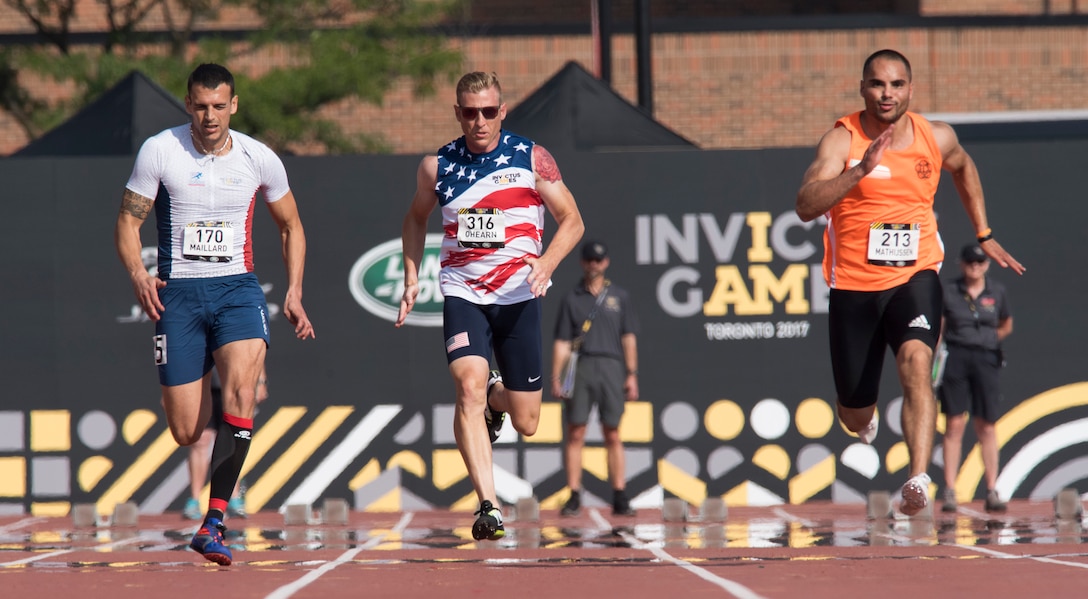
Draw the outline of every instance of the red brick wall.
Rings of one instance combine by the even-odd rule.
[[[966,15],[1035,15],[1048,14],[1055,15],[1075,13],[1083,14],[1088,12],[1088,3],[1084,0],[921,0],[920,14],[927,16]]]
[[[917,0],[666,0],[651,0],[649,4],[651,18],[708,18],[813,14],[889,13],[917,13]],[[592,7],[597,5],[597,0],[552,0],[545,2],[526,2],[507,0],[473,0],[466,11],[466,20],[474,23],[525,24],[585,23],[589,20]],[[636,0],[610,0],[612,18],[617,22],[631,23],[636,9]]]
[[[661,33],[653,36],[653,95],[656,119],[706,149],[812,146],[838,116],[861,107],[857,89],[862,61],[870,52],[887,46],[901,50],[912,61],[915,76],[914,109],[925,112],[1085,109],[1088,96],[1088,25],[1025,28],[923,28],[887,30],[757,31],[686,34]],[[452,114],[454,81],[442,82],[435,98],[413,99],[408,83],[397,85],[380,108],[349,100],[328,108],[323,115],[338,120],[347,132],[363,132],[384,137],[396,153],[427,153],[460,133]],[[589,35],[519,37],[469,37],[450,40],[466,55],[463,70],[493,70],[499,74],[509,107],[515,106],[572,59],[592,70],[594,51]],[[634,39],[630,34],[613,37],[613,86],[633,104],[637,99]],[[1037,15],[1043,0],[961,0],[920,2],[922,12],[948,10],[1006,10],[1034,6]],[[27,140],[9,116],[0,112],[0,154],[7,155],[25,145]],[[258,72],[284,59],[283,54],[268,54],[228,65],[238,71]],[[1073,0],[1050,0],[1051,9],[1071,9]],[[555,0],[555,4],[587,5],[592,0]],[[43,83],[35,86],[35,93],[45,93],[50,87]],[[245,90],[240,90],[240,110],[245,110]],[[613,0],[614,5],[629,4],[629,0]],[[308,148],[293,148],[300,153],[309,153]]]
[[[1030,29],[937,29],[763,32],[656,35],[652,41],[655,118],[706,149],[810,146],[841,114],[861,108],[858,86],[862,62],[869,53],[886,46],[901,50],[913,63],[915,89],[912,108],[924,112],[953,112],[1084,109],[1088,95],[1088,27]],[[500,75],[508,105],[513,107],[571,59],[592,70],[593,52],[589,38],[575,36],[546,38],[493,38],[465,40],[465,70],[494,70]],[[436,98],[413,102],[405,85],[388,97],[384,108],[360,107],[346,126],[350,130],[385,131],[399,154],[429,151],[458,134],[451,107],[454,97],[452,83],[441,87]],[[613,38],[613,85],[629,102],[638,102],[634,42],[630,35]]]

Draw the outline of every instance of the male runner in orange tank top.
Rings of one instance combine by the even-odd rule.
[[[981,183],[977,168],[948,123],[929,121],[908,109],[913,92],[910,63],[900,52],[885,49],[872,54],[864,63],[860,90],[865,110],[839,119],[820,140],[815,159],[805,173],[796,202],[796,212],[805,223],[826,215],[824,274],[830,289],[829,320],[830,349],[840,421],[863,441],[870,444],[877,434],[876,406],[885,347],[893,349],[903,393],[902,428],[910,459],[910,477],[903,487],[900,510],[910,517],[928,505],[930,479],[926,471],[931,457],[936,421],[936,405],[930,379],[933,351],[939,335],[942,310],[942,292],[937,273],[944,257],[933,206],[941,168],[950,172],[982,249],[998,264],[1022,274],[1025,268],[998,244],[988,225]]]

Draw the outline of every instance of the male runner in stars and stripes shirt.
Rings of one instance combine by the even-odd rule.
[[[584,227],[580,212],[550,153],[538,144],[500,128],[507,111],[495,73],[471,72],[462,77],[457,86],[455,114],[464,135],[422,160],[417,171],[417,188],[403,224],[404,290],[396,326],[402,326],[419,293],[419,265],[423,255],[428,217],[436,205],[441,206],[443,233],[441,253],[440,288],[444,296],[444,335],[448,364],[456,389],[455,437],[481,504],[473,530],[474,539],[501,539],[504,530],[495,492],[490,443],[497,438],[507,411],[517,432],[529,437],[535,433],[539,420],[543,383],[541,302],[557,264],[580,242]],[[545,208],[559,225],[546,251],[542,248]],[[501,376],[488,368],[493,353]]]

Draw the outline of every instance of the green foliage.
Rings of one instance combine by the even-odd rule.
[[[387,93],[400,78],[409,78],[417,95],[433,95],[439,77],[454,81],[462,59],[433,28],[465,0],[200,0],[99,2],[111,27],[98,46],[74,46],[68,36],[65,10],[72,0],[2,0],[20,11],[39,30],[38,42],[20,47],[0,48],[0,109],[13,114],[32,138],[41,135],[90,102],[135,68],[181,98],[189,72],[200,62],[219,62],[235,72],[240,107],[231,124],[283,152],[294,144],[322,147],[327,153],[388,152],[389,144],[377,134],[346,135],[341,126],[318,116],[323,106],[353,98],[379,106]],[[250,7],[261,17],[262,25],[252,31],[238,32],[205,32],[196,37],[194,23],[211,18],[228,5]],[[13,74],[25,70],[59,82],[73,83],[77,91],[70,99],[50,105],[29,96]],[[292,62],[251,78],[230,63],[237,56],[248,56],[274,46],[286,46]],[[139,30],[151,10],[170,5],[170,30],[151,34]]]

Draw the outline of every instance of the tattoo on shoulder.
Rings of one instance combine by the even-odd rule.
[[[153,200],[127,189],[123,193],[121,211],[141,220],[146,219],[150,212]]]
[[[535,169],[538,175],[545,180],[553,183],[561,180],[562,176],[556,162],[550,152],[540,145],[535,145],[533,151],[534,155]]]

